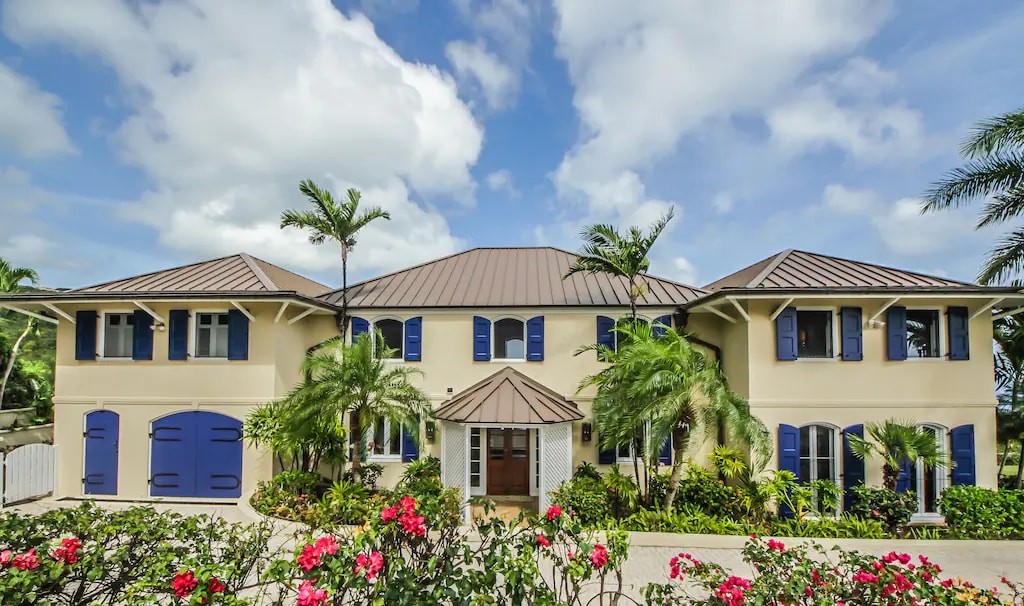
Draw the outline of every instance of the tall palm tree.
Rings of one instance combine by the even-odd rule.
[[[979,122],[961,146],[960,153],[967,161],[965,165],[949,172],[925,194],[923,212],[931,212],[963,205],[974,199],[987,199],[976,228],[1005,223],[1020,216],[1024,211],[1024,107],[1023,109]],[[1024,267],[1024,226],[1019,226],[1009,231],[992,251],[978,278],[981,283],[990,284],[1018,276]]]
[[[425,393],[410,382],[413,376],[423,374],[418,369],[387,363],[383,361],[395,353],[387,348],[379,331],[360,334],[352,344],[336,343],[323,347],[307,356],[301,368],[304,379],[285,399],[300,405],[295,414],[290,416],[293,431],[301,431],[301,427],[312,427],[322,418],[350,418],[349,432],[353,444],[352,467],[358,468],[363,458],[365,429],[372,427],[379,420],[388,420],[395,425],[418,427],[419,420],[429,415],[431,411],[430,403]]]
[[[293,227],[310,230],[309,242],[315,245],[323,244],[327,240],[334,240],[341,245],[342,273],[342,321],[341,334],[343,342],[347,334],[348,320],[347,269],[348,255],[357,243],[356,237],[362,229],[377,219],[391,220],[391,216],[388,212],[376,206],[365,208],[360,212],[361,192],[351,188],[346,191],[347,197],[343,202],[336,202],[330,192],[319,188],[311,179],[300,182],[299,190],[313,206],[315,210],[287,210],[282,213],[280,228]]]
[[[648,233],[644,234],[639,227],[633,226],[625,236],[620,235],[617,229],[611,225],[597,224],[586,226],[580,233],[583,243],[574,263],[563,277],[563,280],[577,273],[605,273],[626,278],[630,286],[628,295],[630,304],[631,319],[636,321],[636,304],[638,299],[646,293],[647,285],[639,277],[649,270],[650,262],[648,255],[656,241],[674,216],[674,206],[652,225]]]
[[[6,260],[0,257],[0,293],[15,293],[27,290],[22,282],[28,281],[34,285],[38,283],[39,277],[34,270],[27,268],[15,268]],[[26,338],[36,327],[36,319],[29,318],[25,328],[13,345],[8,357],[0,382],[0,408],[3,408],[3,399],[7,384],[13,370],[18,351]]]
[[[997,389],[1002,392],[997,419],[997,437],[1004,447],[997,476],[1001,476],[1010,451],[1011,440],[1020,440],[1024,435],[1024,402],[1021,397],[1024,389],[1024,326],[1014,315],[1000,319],[994,323],[994,339],[997,345],[995,356],[995,372]],[[1019,489],[1024,473],[1024,465],[1019,465],[1015,485]],[[1022,440],[1022,456],[1024,458],[1024,440]]]
[[[729,389],[717,361],[692,345],[685,335],[671,331],[657,339],[647,324],[636,324],[615,328],[627,337],[628,344],[615,352],[605,351],[613,364],[584,380],[579,387],[596,386],[598,391],[593,403],[595,418],[603,433],[604,447],[627,443],[639,432],[647,428],[645,453],[657,454],[670,438],[673,452],[672,468],[665,504],[666,509],[672,506],[681,480],[686,451],[709,438],[716,439],[720,425],[724,426],[729,437],[748,446],[757,469],[763,468],[771,454],[771,437],[765,425],[750,412],[748,403]]]
[[[880,423],[868,423],[865,428],[867,438],[849,434],[850,448],[854,455],[861,459],[872,457],[879,457],[883,464],[883,485],[886,489],[895,490],[900,471],[901,465],[907,462],[914,464],[921,460],[927,468],[940,468],[946,465],[946,461],[940,450],[934,434],[909,422],[902,422],[890,419]]]

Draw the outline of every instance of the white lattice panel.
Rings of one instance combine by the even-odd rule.
[[[549,493],[557,489],[560,484],[570,479],[572,472],[572,423],[561,423],[544,426],[540,431],[541,447],[541,492],[539,498],[540,511],[546,510],[550,503]]]
[[[55,447],[47,444],[29,444],[14,449],[3,459],[4,483],[1,503],[6,504],[43,496],[54,491],[55,479]]]

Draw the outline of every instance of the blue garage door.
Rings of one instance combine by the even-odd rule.
[[[119,420],[118,413],[102,410],[88,413],[85,418],[85,440],[83,490],[84,494],[101,495],[117,495]]]
[[[242,421],[221,414],[203,411],[189,411],[170,415],[153,422],[151,437],[151,496],[166,496],[216,498],[236,498],[241,496],[242,457]]]

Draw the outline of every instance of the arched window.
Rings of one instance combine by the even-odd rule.
[[[403,359],[404,355],[404,322],[390,318],[376,319],[371,327],[381,333],[385,347],[390,350],[393,350],[385,359]]]
[[[910,482],[910,489],[916,492],[918,500],[918,514],[933,514],[938,513],[938,501],[939,497],[946,486],[945,468],[927,468],[922,461],[918,461],[915,465],[911,465]],[[948,450],[946,442],[947,431],[943,426],[928,424],[920,426],[923,430],[933,435],[939,447],[939,451],[944,459]]]
[[[622,334],[617,331],[614,331],[615,347],[615,351],[617,351],[619,347],[627,345],[629,339],[627,335]],[[616,323],[616,328],[628,327],[633,320],[629,317],[621,317]],[[648,318],[638,317],[635,319],[636,325],[649,325],[652,323]]]
[[[835,428],[822,424],[813,424],[800,427],[800,470],[799,477],[801,482],[807,484],[817,480],[828,480],[834,482],[838,481],[837,432]],[[818,511],[817,494],[814,494],[814,509]]]
[[[504,318],[493,322],[493,346],[492,359],[505,360],[525,360],[526,356],[525,345],[525,322],[517,318]]]

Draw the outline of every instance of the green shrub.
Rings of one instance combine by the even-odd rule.
[[[435,457],[429,456],[406,464],[399,486],[395,490],[416,496],[425,495],[439,495],[443,488],[440,479],[440,460]]]
[[[686,504],[700,509],[706,514],[711,516],[738,519],[742,517],[739,500],[743,494],[739,489],[727,485],[704,467],[691,463],[685,469],[675,499],[676,504]]]
[[[609,525],[618,529],[639,532],[665,532],[689,534],[744,535],[752,533],[755,529],[747,524],[727,518],[709,516],[698,508],[686,506],[669,511],[645,509],[617,522],[611,520]]]
[[[963,538],[994,539],[1024,539],[1024,490],[993,490],[971,486],[955,486],[944,491],[939,502],[940,511],[944,516],[951,533]]]
[[[588,526],[595,526],[604,521],[611,513],[607,489],[601,481],[588,477],[579,477],[562,484],[557,490],[552,493],[552,502],[575,516],[579,523]]]
[[[912,516],[917,510],[917,498],[915,493],[911,491],[900,493],[882,488],[871,488],[861,485],[852,488],[855,502],[848,512],[855,516],[870,520],[880,520],[889,533],[898,533],[908,524]]]
[[[296,495],[307,494],[316,494],[317,490],[325,482],[319,474],[311,472],[295,471],[284,471],[273,478],[270,482],[276,485],[285,491]]]
[[[668,488],[671,475],[670,473],[661,473],[650,476],[649,495],[649,500],[652,507],[658,508],[662,507],[668,492]]]
[[[280,473],[269,481],[260,482],[250,500],[250,504],[258,512],[265,515],[317,525],[321,514],[318,497],[323,491],[323,480],[316,474],[298,471]]]
[[[594,465],[588,462],[583,462],[578,466],[574,472],[573,479],[588,478],[596,480],[601,480],[602,478],[601,474],[599,473]]]
[[[768,532],[771,536],[790,537],[841,538],[883,539],[892,537],[881,521],[845,515],[837,519],[830,518],[810,519],[799,519],[795,518],[775,519],[771,521]]]
[[[349,468],[343,475],[343,479],[352,482],[358,483],[370,490],[376,490],[376,484],[383,472],[383,465],[376,463],[363,463],[357,468]]]
[[[608,500],[613,516],[619,518],[627,516],[639,507],[641,499],[640,489],[636,481],[632,476],[621,473],[618,464],[613,464],[608,474],[604,475],[603,484],[608,494]]]

